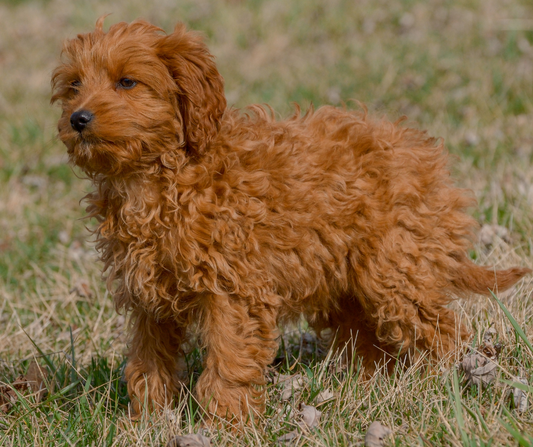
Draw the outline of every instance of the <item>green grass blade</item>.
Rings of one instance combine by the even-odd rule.
[[[492,290],[489,291],[507,317],[515,330],[517,335],[521,338],[533,354],[533,345],[529,341],[525,333],[518,323],[509,311],[493,292]]]
[[[520,432],[518,428],[514,424],[505,422],[503,419],[499,419],[500,423],[514,439],[520,447],[531,447],[533,444],[533,437],[525,433]]]
[[[25,334],[33,345],[37,350],[47,365],[50,369],[50,372],[53,373],[57,370],[56,366],[50,357],[44,353],[40,347],[37,344],[24,329],[23,330]]]
[[[515,388],[517,388],[526,392],[528,392],[533,393],[533,387],[519,382],[508,381],[508,380],[503,379],[500,381]]]
[[[458,426],[462,441],[464,446],[468,446],[470,444],[465,428],[463,416],[463,412],[461,395],[459,382],[457,374],[457,371],[454,371],[453,376],[453,394],[455,406],[455,413]]]

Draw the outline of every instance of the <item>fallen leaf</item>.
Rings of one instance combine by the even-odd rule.
[[[58,238],[61,243],[65,245],[70,241],[70,236],[68,232],[64,230],[63,230],[58,233]]]
[[[73,241],[71,245],[69,246],[68,250],[68,254],[70,259],[76,261],[81,261],[84,256],[85,256],[86,252],[82,245],[79,241]]]
[[[281,436],[277,439],[277,443],[281,444],[284,443],[289,443],[299,436],[298,431],[299,430],[295,429]]]
[[[167,443],[166,447],[209,447],[211,444],[210,439],[200,434],[190,434],[183,436],[177,436],[172,439]]]
[[[487,330],[485,332],[483,336],[483,342],[486,343],[492,343],[495,338],[497,334],[497,331],[493,324],[491,324]]]
[[[527,409],[528,405],[528,399],[527,394],[524,390],[517,388],[513,388],[511,396],[512,396],[513,405],[516,410],[520,413],[524,413]],[[525,385],[529,385],[527,379],[520,377],[515,377],[514,380]]]
[[[25,378],[21,375],[10,385],[4,385],[0,386],[0,410],[6,413],[9,411],[16,402],[18,398],[17,392],[22,393],[28,389],[28,384]]]
[[[491,343],[484,343],[478,348],[478,352],[482,354],[486,357],[492,360],[497,360],[501,351],[501,345],[498,344],[494,345]]]
[[[334,398],[335,397],[333,393],[329,389],[325,389],[318,394],[316,398],[318,404],[328,401]]]
[[[177,425],[178,423],[178,419],[174,411],[170,410],[171,409],[167,407],[163,410],[162,415],[167,422],[172,425]]]
[[[498,365],[496,362],[479,353],[476,352],[466,356],[461,363],[460,368],[465,372],[466,386],[470,386],[475,385],[485,387],[492,383],[496,379]]]
[[[477,351],[489,358],[495,360],[499,357],[502,347],[500,343],[494,344],[494,340],[497,338],[498,332],[492,324],[485,332],[483,336],[482,343],[478,348]]]
[[[476,146],[479,142],[479,137],[474,131],[470,130],[465,133],[464,139],[465,143],[469,146]]]
[[[297,424],[298,426],[305,431],[315,428],[318,424],[322,413],[314,407],[308,405],[302,404],[300,410],[297,414],[298,419]],[[281,436],[277,440],[277,444],[289,443],[296,439],[300,435],[297,428]]]
[[[385,438],[393,432],[391,430],[377,421],[374,421],[369,427],[366,434],[364,443],[365,447],[379,447],[383,446]]]
[[[16,400],[16,397],[15,393],[12,393],[12,389],[8,386],[2,385],[0,388],[0,411],[7,413],[11,408],[13,404]]]
[[[74,293],[78,296],[82,298],[91,298],[93,294],[92,293],[90,286],[88,282],[84,280],[82,280],[77,282],[71,290],[69,290],[69,293]]]
[[[7,413],[17,401],[20,394],[34,393],[36,403],[40,402],[47,391],[44,383],[46,376],[46,370],[42,367],[34,360],[32,360],[28,368],[27,374],[18,376],[12,384],[8,385],[4,385],[0,386],[0,411]]]
[[[305,386],[305,380],[301,374],[289,375],[274,373],[274,376],[272,380],[274,384],[282,385],[281,386],[282,391],[281,396],[281,400],[284,401],[290,400],[292,397],[297,395],[299,390]]]
[[[302,419],[301,423],[299,425],[305,428],[311,429],[317,426],[321,417],[322,413],[314,407],[308,405],[302,404],[301,408],[300,415]]]
[[[510,234],[507,228],[498,225],[494,225],[484,224],[479,232],[479,240],[481,244],[488,247],[494,245],[498,239],[502,240],[508,244],[512,242]]]
[[[26,374],[26,379],[28,384],[32,391],[35,395],[35,400],[37,403],[41,401],[47,391],[45,384],[45,380],[47,375],[47,372],[45,368],[40,366],[35,360],[31,360],[28,370]]]
[[[486,387],[496,379],[498,369],[498,365],[497,361],[501,352],[502,347],[501,344],[492,344],[498,333],[492,324],[485,332],[482,339],[482,342],[475,352],[466,355],[460,365],[460,369],[465,372],[466,386],[470,386],[474,385],[479,386]]]

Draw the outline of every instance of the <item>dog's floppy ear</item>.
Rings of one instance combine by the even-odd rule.
[[[218,131],[220,119],[226,107],[226,100],[224,94],[223,79],[216,67],[213,56],[209,52],[200,35],[186,30],[185,24],[178,24],[171,35],[162,36],[157,45],[158,56],[167,67],[176,84],[177,105],[183,121],[185,141],[188,150],[199,155],[203,154],[207,147]]]

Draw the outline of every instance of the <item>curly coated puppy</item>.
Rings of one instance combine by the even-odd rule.
[[[500,271],[475,265],[467,256],[476,222],[464,212],[476,202],[465,191],[454,187],[447,166],[449,156],[441,143],[420,131],[345,109],[325,107],[278,122],[263,107],[253,106],[244,112],[226,107],[222,78],[202,39],[179,23],[170,35],[144,21],[115,24],[105,33],[101,17],[94,31],[65,42],[62,63],[53,73],[53,101],[60,101],[63,112],[57,128],[71,160],[91,178],[95,191],[86,196],[88,215],[97,219],[96,241],[117,309],[131,312],[131,341],[126,376],[133,409],[139,414],[145,405],[150,411],[170,403],[180,387],[177,363],[189,328],[194,324],[207,351],[203,372],[196,386],[196,395],[209,412],[230,418],[264,410],[265,370],[278,350],[278,324],[303,315],[318,333],[329,327],[334,334],[332,348],[345,348],[362,359],[363,368],[370,373],[387,357],[405,359],[425,350],[436,359],[450,352],[467,333],[447,306],[454,297],[510,287],[530,270],[521,267]]]

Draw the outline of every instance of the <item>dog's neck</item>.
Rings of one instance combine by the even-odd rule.
[[[183,151],[176,152],[163,154],[157,162],[141,172],[110,176],[101,174],[90,176],[95,190],[86,196],[88,217],[94,217],[101,223],[107,220],[114,220],[114,226],[134,220],[138,222],[154,221],[164,227],[168,226],[168,216],[180,213],[182,208],[187,206],[190,196],[209,188],[212,180],[208,167],[210,162],[199,164],[194,161]]]

